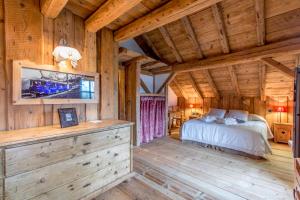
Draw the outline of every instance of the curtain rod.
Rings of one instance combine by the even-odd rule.
[[[165,94],[161,94],[149,93],[142,93],[144,94],[140,94],[140,96],[158,96],[165,97],[166,95]]]

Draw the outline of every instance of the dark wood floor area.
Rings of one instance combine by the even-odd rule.
[[[280,199],[285,200],[292,199],[293,175],[293,162],[290,149],[287,145],[272,143],[273,155],[269,155],[267,160],[256,160],[241,156],[225,153],[210,149],[200,147],[193,144],[183,144],[178,140],[170,138],[163,138],[143,146],[134,150],[134,169],[137,174],[135,177],[100,195],[96,200],[111,200],[115,199],[122,200],[136,200],[143,199],[153,200],[176,199],[180,200],[187,199],[197,199],[243,200],[247,199],[260,200],[270,199],[271,200]]]

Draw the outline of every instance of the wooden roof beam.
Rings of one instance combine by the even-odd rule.
[[[173,81],[176,76],[176,75],[177,74],[172,72],[160,87],[157,92],[157,93],[161,93],[164,88],[172,81]]]
[[[159,54],[158,54],[157,50],[149,45],[148,42],[147,40],[150,40],[147,36],[140,35],[140,36],[135,37],[134,39],[136,42],[146,55],[156,60],[160,60]],[[146,41],[146,36],[149,39],[147,39]]]
[[[175,45],[175,44],[168,31],[165,27],[160,27],[159,30],[163,37],[166,43],[172,52],[173,54],[176,58],[177,62],[181,63],[182,61],[183,63],[183,60],[178,50]]]
[[[115,32],[115,40],[118,41],[126,40],[132,38],[160,27],[188,15],[205,9],[221,1],[222,0],[172,0],[148,14],[144,16],[121,28]]]
[[[204,58],[203,53],[201,49],[200,44],[195,33],[194,28],[193,28],[190,20],[188,16],[186,16],[182,18],[181,21],[185,29],[187,36],[192,43],[195,48],[197,52],[197,57],[200,59]]]
[[[222,47],[223,53],[229,53],[230,51],[229,43],[228,41],[227,32],[226,32],[224,20],[221,12],[219,4],[216,4],[211,6],[213,14],[218,30],[220,41]]]
[[[219,98],[220,96],[218,90],[214,81],[208,69],[204,70],[203,71],[203,72],[208,82],[208,83],[212,90],[216,98]]]
[[[255,4],[256,18],[256,24],[257,38],[258,46],[264,45],[265,43],[265,9],[265,0],[255,0]]]
[[[140,82],[141,86],[146,93],[151,93],[151,92],[148,88],[144,81],[141,79],[140,78]]]
[[[191,82],[192,86],[197,94],[201,99],[203,99],[203,95],[197,83],[196,82],[195,78],[193,77],[192,73],[188,72],[187,74],[188,74],[190,82]]]
[[[273,67],[277,69],[288,76],[294,78],[294,70],[293,70],[277,61],[270,57],[266,58],[262,58],[261,61],[265,64],[269,66]]]
[[[41,12],[45,17],[52,18],[52,19],[56,18],[63,9],[67,3],[69,1],[67,0],[41,0],[40,2]]]
[[[109,24],[134,7],[139,4],[142,0],[129,0],[131,1],[125,0],[107,0],[103,5],[98,8],[85,22],[86,27],[88,31],[92,32],[96,32],[102,28]]]
[[[266,101],[265,89],[266,75],[266,66],[260,62],[259,65],[259,85],[260,95],[261,101]]]
[[[234,66],[228,66],[228,69],[231,80],[232,83],[237,95],[239,96],[241,95],[239,87],[238,82],[237,76],[235,72]]]
[[[212,69],[226,67],[230,65],[244,64],[251,62],[259,61],[263,58],[272,57],[278,57],[288,55],[300,54],[300,36],[295,38],[289,39],[282,41],[269,44],[263,46],[255,47],[233,53],[213,57],[200,60],[195,60],[183,63],[178,63],[168,67],[164,67],[156,69],[151,70],[152,72],[157,74],[162,72],[167,73],[171,71],[177,72],[198,71],[196,70]]]

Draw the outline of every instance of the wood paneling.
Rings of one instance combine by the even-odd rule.
[[[98,49],[99,59],[98,68],[101,75],[101,96],[103,97],[101,100],[101,106],[100,110],[101,114],[101,118],[106,119],[118,119],[118,70],[119,66],[118,61],[118,51],[119,53],[118,45],[113,39],[113,32],[107,28],[103,28],[97,35],[99,43],[97,47]]]
[[[4,38],[5,34],[4,29],[4,11],[3,6],[4,0],[0,0],[0,103],[0,113],[2,113],[0,116],[0,130],[6,130],[7,120],[5,113],[7,112],[6,99],[6,85],[5,62],[5,43]]]
[[[59,43],[60,39],[65,39],[69,45],[78,49],[83,56],[83,59],[79,61],[78,70],[83,71],[96,72],[96,35],[85,31],[83,19],[73,14],[69,11],[64,9],[55,20],[43,17],[39,9],[39,1],[35,0],[25,1],[20,2],[16,0],[5,2],[4,7],[0,6],[0,15],[2,19],[0,22],[0,39],[3,38],[3,25],[5,22],[5,33],[6,41],[0,45],[0,53],[4,53],[4,48],[6,52],[5,61],[6,82],[8,90],[6,95],[0,95],[2,99],[0,99],[1,103],[0,109],[7,109],[2,116],[3,118],[0,123],[1,129],[15,129],[33,127],[55,124],[59,123],[57,112],[57,107],[76,107],[81,121],[97,119],[97,104],[60,106],[45,105],[27,106],[11,106],[11,92],[12,60],[21,59],[26,59],[41,64],[55,64],[53,61],[52,51]],[[4,75],[3,70],[3,65],[0,58],[0,75]],[[1,88],[0,92],[5,92],[5,85],[0,82]],[[2,15],[5,7],[5,16]],[[6,17],[4,22],[3,17]]]
[[[125,74],[126,79],[125,84],[125,90],[126,114],[126,120],[136,123],[133,127],[133,144],[139,146],[141,141],[140,140],[140,91],[140,64],[137,62],[131,62],[125,69]]]

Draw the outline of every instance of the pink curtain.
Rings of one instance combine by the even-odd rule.
[[[140,117],[141,123],[140,127],[141,141],[143,143],[147,143],[151,141],[155,138],[159,138],[163,136],[164,136],[165,132],[165,98],[163,97],[151,97],[143,96],[142,98],[141,96],[140,113]]]

